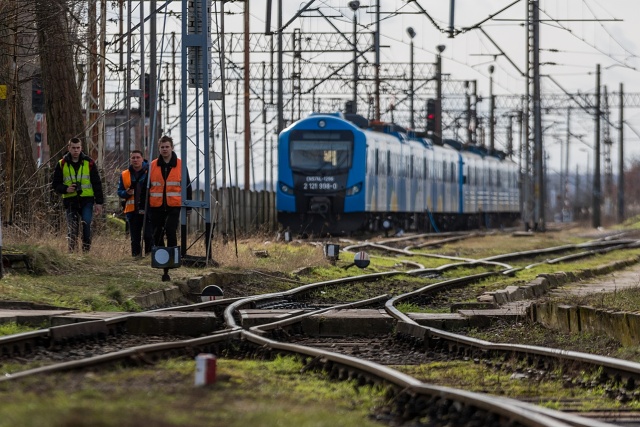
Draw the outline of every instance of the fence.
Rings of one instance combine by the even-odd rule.
[[[277,227],[275,201],[275,193],[268,191],[258,191],[244,190],[236,187],[213,190],[212,195],[212,221],[216,223],[214,233],[230,234],[234,231],[247,234],[258,232],[268,232],[275,231]],[[192,225],[201,229],[204,225],[202,220],[198,220],[198,223]]]

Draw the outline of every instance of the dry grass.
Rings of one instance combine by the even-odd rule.
[[[87,253],[67,253],[66,229],[57,233],[35,232],[28,234],[15,227],[8,227],[4,237],[3,253],[18,252],[27,254],[33,271],[29,272],[19,263],[12,268],[5,269],[3,278],[0,282],[0,300],[10,300],[27,301],[94,311],[128,311],[138,309],[129,298],[167,288],[168,283],[161,281],[162,270],[152,268],[150,258],[135,259],[130,256],[130,240],[118,227],[99,226],[94,234],[91,251]],[[329,266],[323,255],[321,247],[303,243],[288,243],[271,241],[260,236],[225,243],[219,240],[212,241],[212,258],[218,264],[201,268],[185,265],[170,272],[173,284],[185,283],[188,279],[214,271],[246,272],[256,270],[280,277],[289,275],[302,267],[317,266]],[[260,281],[253,277],[246,277],[252,284],[251,293],[269,292],[277,284]],[[204,243],[200,242],[187,250],[188,255],[205,259]],[[196,241],[190,235],[188,241]],[[238,289],[243,289],[239,282]]]
[[[263,269],[276,272],[291,272],[302,267],[328,265],[320,247],[300,242],[285,243],[273,241],[274,235],[256,235],[249,237],[240,237],[235,241],[231,240],[225,243],[219,238],[214,238],[211,247],[212,257],[222,268],[235,269]],[[56,233],[36,230],[27,232],[10,226],[4,230],[4,250],[17,250],[26,251],[31,247],[46,248],[45,252],[52,252],[70,259],[80,259],[91,261],[86,265],[89,269],[91,262],[116,264],[131,261],[129,237],[117,226],[102,224],[97,225],[94,229],[91,251],[85,255],[78,252],[67,255],[66,228]],[[187,248],[188,255],[206,257],[204,243],[201,239],[192,246]],[[188,243],[196,240],[196,236],[189,236]]]

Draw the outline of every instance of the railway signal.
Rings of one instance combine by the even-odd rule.
[[[205,302],[206,301],[211,301],[223,299],[224,295],[223,290],[219,286],[215,285],[210,285],[205,287],[202,291],[201,296],[201,301]]]
[[[168,273],[169,269],[181,267],[182,261],[180,255],[180,249],[179,245],[174,247],[153,247],[151,256],[152,268],[161,268],[165,271],[162,277],[162,281],[170,281],[170,277]]]
[[[433,99],[427,99],[426,126],[426,130],[433,132],[436,130],[436,122],[437,114],[436,101]]]
[[[330,260],[330,262],[334,264],[338,260],[339,256],[340,245],[328,243],[324,245],[323,251],[326,258]]]
[[[40,77],[32,77],[32,113],[44,113],[44,92],[41,81]]]
[[[366,268],[370,263],[370,258],[369,256],[366,252],[362,251],[355,254],[354,259],[354,264],[358,267],[362,269]]]

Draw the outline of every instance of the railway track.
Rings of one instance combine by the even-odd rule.
[[[583,353],[512,344],[493,343],[419,325],[395,307],[399,302],[453,289],[495,275],[512,273],[515,267],[502,261],[531,258],[571,251],[572,255],[591,256],[600,251],[636,247],[637,242],[630,239],[610,239],[601,242],[504,255],[482,260],[462,260],[434,269],[420,268],[406,272],[395,271],[358,276],[306,285],[284,292],[197,304],[162,310],[214,310],[222,320],[219,329],[204,337],[185,339],[179,337],[155,343],[123,340],[119,347],[108,343],[110,337],[125,337],[127,316],[96,322],[89,322],[0,338],[0,350],[5,358],[28,360],[29,354],[39,354],[37,348],[56,346],[66,347],[85,341],[106,342],[106,350],[92,349],[91,356],[75,350],[63,350],[78,356],[65,356],[62,363],[47,361],[45,365],[7,375],[1,381],[12,381],[32,375],[85,368],[108,363],[140,363],[165,357],[192,356],[200,352],[210,352],[226,357],[254,357],[271,358],[281,354],[294,355],[305,362],[305,370],[325,370],[335,379],[351,379],[362,385],[375,384],[387,388],[393,405],[385,417],[395,420],[414,420],[428,418],[432,425],[520,425],[524,426],[605,425],[594,420],[542,409],[526,403],[430,385],[388,367],[392,365],[420,364],[430,360],[446,360],[464,358],[490,361],[513,360],[550,371],[559,368],[569,372],[600,372],[596,386],[617,386],[619,399],[634,399],[636,386],[640,383],[640,364]],[[356,307],[382,307],[398,321],[394,336],[353,339],[320,339],[301,336],[300,323],[306,317],[325,311]],[[396,296],[378,295],[362,300],[321,306],[307,296],[321,289],[345,286],[350,284],[390,278],[405,274],[419,276],[458,267],[478,264],[491,267],[491,271],[433,283]],[[269,307],[295,304],[306,309],[302,315],[244,330],[239,324],[239,310],[248,307]],[[386,245],[379,245],[376,250],[386,250]]]

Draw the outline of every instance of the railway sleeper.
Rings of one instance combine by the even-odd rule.
[[[23,355],[27,354],[27,349],[25,344],[23,343],[19,343],[21,344],[10,344],[2,347],[2,355],[4,356],[11,357],[16,355],[21,356],[25,356]]]

